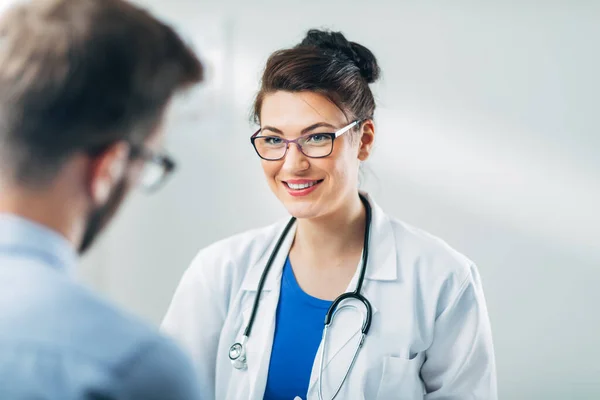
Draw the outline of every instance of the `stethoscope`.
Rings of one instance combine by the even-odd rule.
[[[360,272],[356,288],[353,292],[344,293],[333,301],[326,315],[322,341],[323,345],[319,366],[319,399],[323,400],[322,389],[322,379],[324,355],[326,347],[328,331],[335,315],[341,310],[349,308],[359,310],[355,305],[345,305],[338,307],[343,300],[354,299],[360,301],[366,309],[366,314],[361,312],[362,318],[361,338],[357,345],[352,359],[343,378],[331,399],[337,396],[349,374],[361,349],[371,324],[372,310],[370,302],[360,293],[362,288],[368,260],[369,240],[372,212],[369,202],[361,193],[360,198],[366,209],[366,224],[364,236],[362,260]],[[272,264],[280,248],[296,219],[292,217],[287,224],[277,242],[269,258],[259,281],[257,293],[248,324],[243,334],[241,342],[237,342],[230,347],[229,358],[235,368],[241,370],[247,368],[246,349],[246,344],[250,335],[259,304],[260,295]]]

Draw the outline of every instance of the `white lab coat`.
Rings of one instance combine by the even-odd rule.
[[[489,319],[478,271],[472,262],[439,239],[388,216],[370,199],[373,209],[370,252],[363,292],[374,308],[371,328],[357,359],[337,398],[342,399],[396,399],[497,400],[496,370]],[[229,346],[240,340],[249,318],[261,274],[286,221],[265,228],[246,232],[218,242],[200,251],[180,282],[162,325],[163,331],[179,340],[193,358],[205,399],[262,399],[267,378],[283,266],[294,236],[294,227],[281,247],[265,283],[253,329],[247,343],[247,370],[234,369],[228,357]],[[330,399],[350,363],[360,336],[361,318],[359,313],[342,311],[335,318],[329,333],[323,376],[324,399]],[[308,393],[298,395],[303,399],[318,399],[319,361],[323,343],[321,343],[313,366]],[[358,269],[347,290],[354,291],[358,276]]]

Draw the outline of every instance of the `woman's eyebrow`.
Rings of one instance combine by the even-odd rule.
[[[323,127],[329,128],[334,130],[338,129],[336,127],[328,123],[324,122],[319,122],[304,128],[301,132],[301,134],[304,134],[318,128]],[[283,131],[275,127],[271,126],[265,126],[260,130],[263,131],[270,131],[278,134],[283,135]]]
[[[337,128],[330,124],[325,122],[321,122],[314,124],[304,129],[303,129],[301,133],[304,134],[313,130],[321,127],[325,127],[330,128],[336,130]]]
[[[269,126],[265,126],[261,128],[261,131],[265,131],[266,130],[283,135],[283,132],[280,130],[274,127]]]

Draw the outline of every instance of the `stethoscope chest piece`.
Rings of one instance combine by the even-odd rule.
[[[366,224],[364,236],[362,261],[356,289],[352,292],[342,293],[331,305],[326,315],[322,341],[323,341],[323,349],[320,362],[318,395],[319,399],[323,399],[323,391],[322,386],[325,348],[328,330],[336,313],[341,310],[350,308],[359,310],[363,316],[361,338],[357,345],[352,359],[343,378],[338,386],[331,399],[336,398],[348,376],[356,360],[359,351],[363,344],[371,324],[372,312],[371,304],[361,293],[367,265],[369,249],[369,241],[372,215],[371,214],[371,207],[366,197],[360,196],[366,210]],[[281,234],[268,260],[260,279],[250,318],[241,341],[232,345],[229,350],[229,358],[234,368],[241,370],[247,369],[246,349],[245,345],[250,334],[258,308],[260,296],[268,273],[275,258],[285,238],[295,221],[292,217]],[[364,314],[354,305],[345,304],[338,307],[342,302],[350,299],[357,300],[363,304],[365,308]]]
[[[229,359],[231,360],[233,367],[239,370],[246,369],[247,365],[246,354],[244,343],[246,338],[244,338],[241,343],[238,342],[232,345],[229,350]]]

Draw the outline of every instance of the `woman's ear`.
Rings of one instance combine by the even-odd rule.
[[[361,128],[358,156],[359,161],[365,161],[370,155],[374,143],[375,131],[375,127],[373,121],[369,119],[363,122]]]

